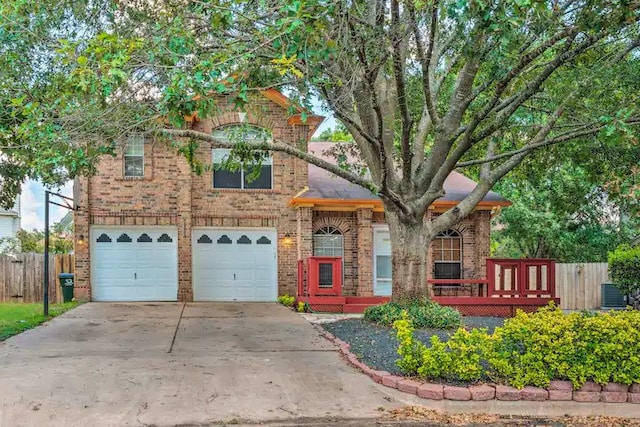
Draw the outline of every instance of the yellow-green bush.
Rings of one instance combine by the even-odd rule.
[[[278,302],[287,307],[291,307],[294,305],[295,301],[295,297],[287,294],[278,297]]]
[[[395,324],[400,341],[398,365],[404,372],[430,378],[443,378],[473,381],[488,379],[506,383],[521,388],[527,385],[546,387],[553,378],[571,380],[575,388],[581,387],[587,379],[602,384],[612,381],[627,384],[640,381],[640,312],[631,310],[598,314],[582,313],[563,314],[557,307],[551,305],[534,313],[529,314],[519,311],[514,318],[506,320],[504,326],[497,328],[493,334],[489,334],[483,329],[468,331],[460,329],[445,342],[434,336],[429,347],[416,342],[410,322],[405,318]]]

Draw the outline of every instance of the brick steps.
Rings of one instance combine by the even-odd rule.
[[[343,309],[343,313],[363,313],[365,309],[372,306],[372,304],[346,304],[342,307]]]

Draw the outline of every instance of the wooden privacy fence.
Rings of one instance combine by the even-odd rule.
[[[14,256],[0,255],[0,302],[30,303],[43,301],[44,261],[44,254],[32,253],[24,253]],[[58,275],[62,273],[74,273],[74,255],[67,254],[63,255],[52,255],[49,260],[49,300],[53,303],[63,302]]]
[[[574,310],[585,310],[599,309],[601,306],[601,284],[609,281],[608,268],[608,263],[572,263],[568,264],[556,264],[556,293],[560,300],[560,306],[563,309]]]

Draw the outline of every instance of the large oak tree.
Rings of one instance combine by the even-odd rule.
[[[495,184],[536,149],[598,136],[619,144],[634,140],[638,123],[640,1],[627,0],[156,0],[28,1],[20,0],[0,5],[0,93],[3,109],[0,113],[0,136],[3,142],[2,168],[12,170],[4,179],[3,195],[11,194],[11,184],[33,174],[54,181],[68,174],[91,173],[96,158],[130,131],[145,131],[164,138],[188,156],[195,144],[231,145],[237,162],[254,160],[252,151],[266,149],[286,152],[372,190],[382,198],[391,233],[394,299],[426,295],[426,249],[434,237],[469,214]],[[368,175],[323,161],[302,149],[277,141],[234,145],[184,127],[184,115],[196,112],[201,118],[215,113],[218,94],[231,95],[239,109],[248,105],[253,91],[276,86],[287,90],[301,105],[308,106],[315,95],[347,127],[368,170]],[[444,194],[443,181],[453,170],[474,169],[479,181],[475,189],[458,204],[433,220],[424,219],[428,207]]]

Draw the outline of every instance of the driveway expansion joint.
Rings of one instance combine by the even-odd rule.
[[[175,342],[180,325],[187,302],[184,302],[179,317],[172,339],[169,349],[166,353],[172,353]]]

